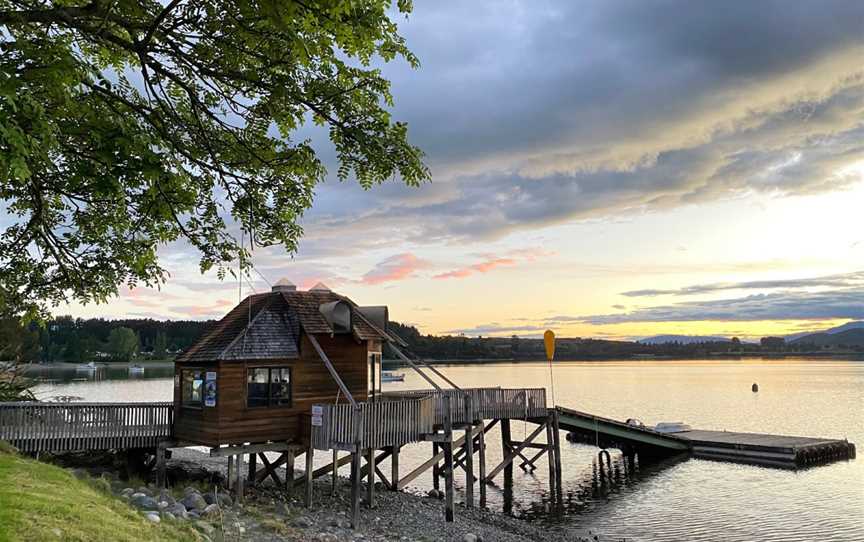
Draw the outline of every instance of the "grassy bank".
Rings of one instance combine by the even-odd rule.
[[[77,479],[64,469],[29,459],[13,453],[0,442],[0,542],[19,542],[60,540],[69,541],[91,541],[104,540],[133,541],[142,540],[165,541],[197,540],[198,536],[190,527],[178,524],[152,524],[125,503],[98,488],[100,480],[92,482]]]

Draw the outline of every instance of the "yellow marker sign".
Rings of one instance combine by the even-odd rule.
[[[544,334],[544,341],[546,354],[547,358],[550,362],[554,359],[555,349],[555,336],[554,331],[548,330]]]

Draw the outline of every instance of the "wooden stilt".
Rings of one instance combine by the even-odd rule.
[[[247,483],[250,487],[255,485],[257,466],[257,453],[250,453],[249,456],[248,466]]]
[[[554,451],[556,475],[556,497],[560,512],[563,506],[562,472],[560,438],[559,414],[556,408],[553,412],[553,425]]]
[[[446,440],[443,444],[444,448],[445,470],[445,521],[450,522],[454,522],[454,487],[452,425],[452,415],[450,399],[449,395],[444,395],[444,431]]]
[[[338,450],[333,448],[333,463],[331,483],[331,496],[335,496],[337,488],[338,478],[338,469],[339,465]]]
[[[439,464],[437,460],[432,464],[432,469],[433,487],[436,491],[440,491],[440,483],[439,479],[440,475]],[[436,458],[439,454],[439,445],[436,441],[432,443],[433,454],[433,458]]]
[[[351,472],[350,476],[351,480],[351,527],[356,529],[359,524],[360,510],[360,479],[361,457],[361,453],[359,449],[355,449],[351,454]]]
[[[371,448],[367,450],[367,506],[371,509],[375,507],[375,470],[376,466],[375,455],[375,450]]]
[[[466,481],[465,490],[465,504],[467,508],[473,508],[474,504],[474,494],[473,490],[474,482],[473,457],[473,439],[471,435],[474,426],[469,426],[466,430],[466,436],[465,445],[466,449],[465,462]]]
[[[235,470],[236,478],[236,501],[243,501],[244,497],[244,479],[242,471],[243,465],[243,453],[239,453],[235,455],[236,466]]]
[[[555,457],[553,429],[553,425],[551,422],[551,415],[550,413],[549,421],[546,425],[546,438],[547,444],[546,451],[548,463],[549,475],[549,496],[550,500],[554,500],[556,495],[555,489],[556,479],[557,481],[555,470]]]
[[[399,457],[401,446],[393,446],[391,456],[391,491],[398,491],[399,469]]]
[[[307,508],[311,507],[312,501],[313,472],[314,468],[313,460],[314,456],[314,448],[310,445],[306,451],[305,474],[305,488],[304,503]]]
[[[295,471],[295,455],[293,450],[289,450],[285,453],[286,457],[285,466],[286,470],[285,479],[286,492],[289,496],[293,491]]]
[[[480,499],[479,504],[481,508],[486,507],[486,485],[485,481],[486,475],[485,450],[485,428],[478,434],[478,449],[479,471],[479,487]],[[481,428],[484,423],[481,419]]]
[[[166,468],[165,449],[161,444],[156,447],[156,484],[159,489],[166,487]]]
[[[511,444],[511,434],[510,419],[501,419],[501,426],[502,450],[502,457],[506,458],[510,454],[512,449]],[[504,466],[504,478],[505,486],[512,486],[513,474],[512,462]],[[493,469],[493,474],[488,475],[490,479],[494,477],[495,473]]]
[[[231,491],[234,489],[235,485],[234,477],[235,463],[233,456],[227,456],[227,468],[228,466],[227,474],[227,478],[228,490]]]

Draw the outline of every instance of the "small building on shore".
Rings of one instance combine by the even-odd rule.
[[[387,307],[361,307],[321,285],[307,291],[300,291],[284,278],[268,292],[247,297],[175,360],[174,419],[175,437],[180,441],[210,446],[280,442],[309,443],[309,415],[313,404],[347,402],[340,380],[355,399],[365,401],[380,392],[382,346],[387,340]]]

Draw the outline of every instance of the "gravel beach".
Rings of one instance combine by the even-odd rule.
[[[340,478],[336,495],[331,495],[330,478],[317,480],[313,488],[313,504],[308,509],[303,506],[301,489],[289,497],[268,483],[250,491],[243,503],[223,507],[218,522],[211,522],[213,529],[203,528],[209,539],[249,541],[451,541],[465,542],[478,541],[520,542],[525,541],[599,541],[608,539],[589,531],[551,532],[544,527],[487,510],[465,508],[457,504],[454,523],[446,523],[443,517],[443,502],[437,498],[384,490],[376,491],[376,505],[373,510],[361,504],[360,526],[351,530],[348,516],[350,509],[350,485],[347,479]],[[228,461],[191,449],[175,449],[168,467],[201,468],[226,475]]]

